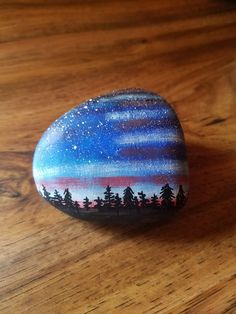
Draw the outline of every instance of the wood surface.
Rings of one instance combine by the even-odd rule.
[[[44,313],[133,313],[137,314],[156,313],[236,313],[236,71],[236,5],[235,1],[211,0],[191,0],[166,1],[150,0],[101,1],[83,0],[66,1],[58,0],[0,0],[0,222],[0,313]],[[178,114],[185,132],[190,166],[190,192],[188,204],[174,219],[164,225],[125,225],[121,226],[99,225],[74,219],[58,211],[42,200],[37,194],[32,177],[31,166],[35,145],[50,123],[81,101],[116,89],[138,87],[160,93],[173,105]]]

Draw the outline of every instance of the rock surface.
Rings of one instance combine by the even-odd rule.
[[[63,115],[50,126],[43,135],[36,148],[33,163],[33,173],[36,185],[40,195],[57,208],[70,215],[78,218],[114,222],[150,221],[162,219],[174,213],[186,203],[188,188],[188,169],[183,132],[179,121],[173,109],[163,98],[156,94],[138,89],[129,89],[115,92],[86,101]]]

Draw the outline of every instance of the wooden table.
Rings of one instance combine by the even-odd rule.
[[[0,233],[0,313],[113,313],[236,313],[236,308],[236,232],[236,13],[235,1],[212,0],[172,1],[143,0],[107,1],[0,0],[0,7],[0,160],[0,181]],[[52,121],[81,101],[118,88],[139,87],[160,93],[172,103],[180,118],[186,135],[191,175],[191,189],[188,205],[175,219],[165,225],[121,226],[99,225],[74,219],[56,210],[38,197],[31,174],[31,165],[34,148],[42,133]]]

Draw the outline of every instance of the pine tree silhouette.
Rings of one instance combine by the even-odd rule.
[[[143,193],[143,191],[139,192],[138,191],[138,196],[139,194],[141,208],[143,208],[147,207],[147,203],[150,201],[147,199],[146,198],[146,194]]]
[[[140,212],[139,201],[137,196],[135,196],[134,199],[133,204],[134,202],[134,208],[135,208],[137,212]]]
[[[86,209],[88,211],[90,209],[90,205],[93,204],[89,201],[88,197],[85,197],[83,203],[84,209]]]
[[[114,194],[115,193],[111,192],[111,188],[108,184],[104,193],[105,197],[104,198],[104,206],[108,208],[109,209],[111,209],[114,201]]]
[[[170,187],[169,184],[167,184],[161,188],[160,196],[161,200],[162,198],[161,205],[166,208],[170,208],[173,207],[173,202],[172,200],[174,199],[173,188]]]
[[[155,192],[151,198],[151,205],[150,203],[151,207],[155,208],[159,207],[159,204],[157,194],[156,196]]]
[[[63,198],[58,191],[58,190],[55,189],[54,194],[53,200],[54,200],[55,205],[60,206],[64,205],[63,204]]]
[[[131,209],[133,207],[134,193],[130,186],[128,186],[125,190],[124,188],[123,195],[123,199],[124,207],[127,208]]]
[[[118,193],[116,193],[114,200],[114,206],[116,210],[118,217],[119,215],[120,210],[122,203],[122,199],[120,198]]]
[[[182,185],[179,185],[179,190],[176,197],[176,207],[179,208],[183,207],[185,205],[186,199],[186,198]]]
[[[93,201],[97,204],[95,206],[93,206],[99,210],[101,209],[103,204],[103,200],[99,197],[96,197],[98,198]]]
[[[143,208],[175,208],[173,207],[179,208],[183,207],[186,201],[185,193],[182,185],[179,185],[179,189],[175,199],[173,189],[168,183],[161,187],[160,195],[160,199],[155,193],[148,199],[144,191],[138,192],[136,196],[130,185],[123,190],[123,198],[117,193],[114,194],[110,185],[106,186],[104,194],[104,200],[99,195],[94,201],[94,206],[98,211],[103,210],[105,211],[107,215],[112,214],[111,208],[116,212],[118,217],[120,214],[120,210],[123,208],[124,213],[128,214],[128,210],[131,215],[133,209],[140,213]],[[67,212],[71,211],[71,215],[77,216],[81,213],[80,208],[80,203],[77,201],[73,201],[72,195],[68,188],[65,189],[62,196],[57,189],[55,189],[52,197],[51,194],[43,184],[41,191],[39,191],[43,198],[44,198],[56,207],[62,210]],[[92,202],[88,199],[90,198],[86,197],[83,200],[83,207],[87,212],[91,207]]]
[[[47,191],[45,186],[43,185],[42,184],[43,196],[46,200],[51,201],[51,196],[50,198],[51,193]]]
[[[70,208],[74,206],[73,205],[72,195],[69,190],[70,189],[66,188],[63,194],[64,196],[64,202],[66,206]]]

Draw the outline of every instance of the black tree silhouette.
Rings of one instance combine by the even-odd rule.
[[[116,210],[117,214],[118,215],[119,215],[120,209],[122,205],[122,199],[120,198],[118,193],[116,193],[114,200],[114,206]]]
[[[123,195],[123,199],[124,207],[127,208],[131,209],[133,207],[134,193],[130,186],[128,186],[125,190],[124,188]]]
[[[43,196],[46,200],[51,201],[51,196],[50,198],[51,193],[47,191],[46,187],[43,185],[42,184]]]
[[[183,207],[185,205],[186,199],[186,198],[182,185],[179,185],[179,190],[176,197],[176,207],[179,208]]]
[[[94,207],[98,209],[99,210],[101,210],[103,204],[103,200],[99,197],[98,197],[93,201],[96,203]]]
[[[111,188],[110,185],[107,185],[106,189],[104,193],[105,197],[104,198],[104,206],[108,208],[109,209],[111,209],[114,201],[114,194],[115,193],[111,192]]]
[[[155,208],[159,207],[159,204],[157,194],[156,196],[155,192],[151,198],[151,207]]]
[[[142,208],[143,208],[147,207],[147,203],[149,202],[147,198],[146,200],[146,193],[145,195],[143,191],[139,192],[138,193],[140,200],[140,204]]]
[[[83,203],[84,209],[86,209],[88,211],[90,209],[90,205],[93,203],[89,201],[88,197],[85,197]]]
[[[63,196],[64,194],[64,201],[65,205],[69,207],[69,208],[74,206],[73,205],[72,195],[67,187],[64,191]]]
[[[186,202],[186,196],[182,185],[179,185],[179,189],[176,198],[173,192],[173,188],[167,183],[161,189],[160,198],[154,193],[151,197],[147,198],[145,193],[142,191],[136,195],[130,186],[127,186],[123,191],[123,200],[118,193],[114,194],[110,185],[107,185],[104,194],[104,200],[99,196],[94,200],[94,204],[93,208],[97,210],[92,213],[103,211],[107,214],[113,209],[119,217],[122,208],[124,212],[131,214],[133,208],[139,213],[142,209],[149,208],[164,209],[173,208],[177,209],[183,207]],[[72,215],[76,216],[83,215],[85,212],[80,210],[80,205],[78,201],[73,201],[72,195],[68,188],[64,189],[63,197],[56,188],[52,197],[51,194],[43,184],[41,189],[43,190],[39,191],[43,198],[59,209],[66,212],[71,212]],[[91,207],[92,201],[91,203],[88,197],[83,198],[83,207],[87,212]]]
[[[169,208],[173,207],[174,204],[173,203],[174,196],[173,192],[173,188],[170,187],[168,183],[166,185],[161,188],[160,197],[162,199],[161,204],[164,208]]]
[[[57,189],[55,189],[54,194],[53,200],[54,200],[55,205],[60,206],[64,205],[63,204],[63,198],[60,194]]]

